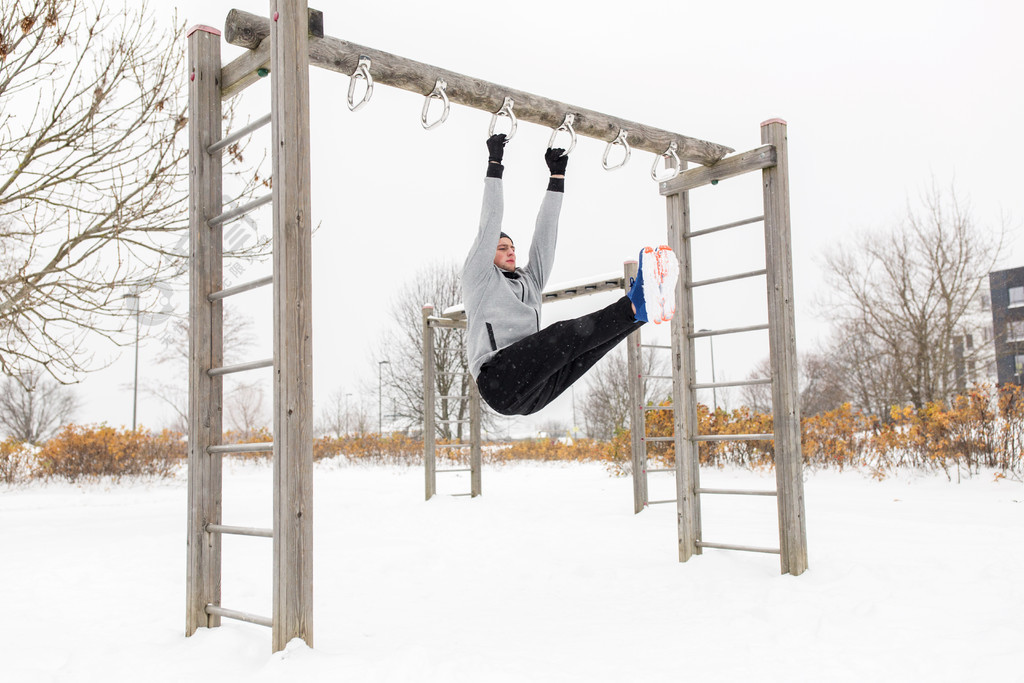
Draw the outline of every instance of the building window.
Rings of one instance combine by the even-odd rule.
[[[1014,321],[1008,321],[1007,326],[1007,342],[1013,342],[1024,341],[1024,320],[1016,320]]]
[[[1017,307],[1024,306],[1024,286],[1020,287],[1011,287],[1008,289],[1009,299],[1008,307]]]

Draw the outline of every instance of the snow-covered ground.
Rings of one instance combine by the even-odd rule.
[[[424,503],[420,469],[327,465],[317,465],[315,496],[315,650],[295,640],[284,653],[270,654],[270,629],[226,620],[223,627],[183,638],[186,505],[185,480],[131,485],[36,485],[0,490],[0,680],[7,681],[555,681],[1024,681],[1024,485],[983,474],[958,485],[928,474],[877,482],[856,473],[812,473],[806,479],[810,570],[798,577],[780,575],[777,556],[711,550],[683,565],[676,561],[673,505],[662,505],[633,516],[629,479],[609,477],[601,466],[522,464],[484,469],[484,495],[476,499],[443,495]],[[270,540],[230,537],[224,540],[223,606],[268,615],[271,590]],[[705,537],[708,541],[776,545],[774,500],[707,497],[704,505]],[[228,464],[223,513],[227,524],[269,526],[272,470],[265,465]],[[773,475],[728,470],[703,473],[706,485],[771,486]],[[443,494],[469,490],[463,474],[447,474],[440,485]]]

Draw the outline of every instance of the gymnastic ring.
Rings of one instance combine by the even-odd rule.
[[[678,146],[676,142],[672,141],[667,150],[656,157],[651,169],[651,176],[657,182],[665,182],[674,179],[679,175],[681,163],[677,153]],[[663,158],[674,160],[674,165],[671,169],[671,174],[665,177],[659,177],[657,174],[659,161]]]
[[[371,98],[373,91],[374,82],[369,70],[371,65],[370,57],[360,56],[358,62],[356,69],[351,76],[348,90],[347,101],[348,106],[351,111],[356,111],[363,107]],[[363,78],[366,82],[366,90],[361,101],[357,105],[354,101],[356,82],[358,78]]]
[[[631,148],[627,141],[628,131],[620,129],[617,137],[608,143],[605,149],[602,159],[602,165],[605,170],[615,170],[624,167],[629,160],[631,155]],[[609,165],[607,161],[612,148],[616,145],[620,145],[624,148],[625,154],[621,162],[615,165]]]
[[[447,96],[446,91],[447,83],[442,79],[437,79],[433,91],[426,96],[422,110],[421,117],[421,122],[425,130],[431,130],[445,122],[449,116],[450,110],[450,102]],[[443,110],[439,119],[432,123],[428,123],[428,115],[430,104],[433,99],[440,99],[443,103]]]
[[[548,148],[553,149],[558,132],[564,130],[570,134],[571,140],[568,148],[563,152],[562,156],[567,156],[574,148],[576,144],[577,138],[573,125],[575,118],[573,113],[567,113],[563,121],[558,127],[554,129],[549,139]]]
[[[517,119],[513,111],[514,102],[511,97],[505,97],[502,106],[497,112],[493,113],[489,128],[489,136],[493,136],[495,127],[499,116],[506,116],[510,119],[511,125],[510,131],[506,137],[506,145],[514,137],[517,127]]]

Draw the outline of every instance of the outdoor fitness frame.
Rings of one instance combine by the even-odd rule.
[[[801,574],[807,566],[797,395],[785,123],[775,119],[762,124],[762,147],[731,157],[732,149],[493,84],[324,35],[322,14],[302,0],[269,0],[269,19],[232,9],[225,23],[224,39],[249,51],[222,66],[219,30],[198,24],[188,30],[190,222],[189,406],[186,636],[200,627],[217,627],[223,617],[272,626],[272,649],[279,652],[295,637],[313,646],[313,516],[312,477],[313,409],[309,64],[372,81],[494,113],[514,114],[521,120],[621,145],[663,156],[674,169],[658,183],[668,205],[668,242],[681,257],[681,273],[671,351],[674,383],[680,561],[706,547],[729,547],[699,541],[699,494],[696,453],[697,436],[693,350],[693,324],[690,275],[688,239],[710,230],[689,233],[689,190],[715,181],[756,170],[763,172],[769,315],[776,463],[782,572]],[[273,538],[273,604],[270,618],[221,606],[221,538],[226,534]],[[223,453],[272,452],[274,465],[273,528],[265,529],[224,525],[221,518]],[[273,367],[273,443],[222,444],[223,375]],[[223,366],[223,301],[232,295],[272,284],[274,312],[273,358]],[[223,288],[222,226],[267,203],[273,204],[273,276]],[[273,192],[225,213],[222,204],[222,150],[268,123],[271,127]],[[270,72],[271,113],[224,137],[220,104]],[[687,171],[687,161],[701,166]]]

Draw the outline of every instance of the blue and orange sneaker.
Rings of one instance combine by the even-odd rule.
[[[640,250],[637,276],[633,281],[627,295],[636,311],[635,320],[639,322],[661,322],[659,302],[658,284],[654,281],[656,256],[652,247],[646,247]]]

